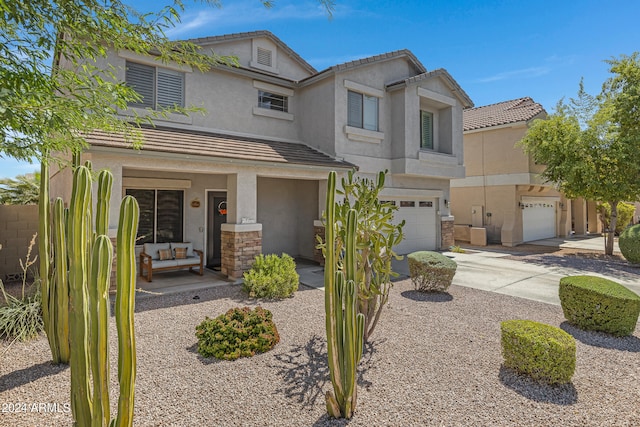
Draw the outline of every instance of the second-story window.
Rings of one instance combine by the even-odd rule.
[[[348,119],[347,124],[350,126],[374,131],[378,131],[378,99],[377,97],[351,91],[348,91]]]
[[[420,111],[421,139],[421,148],[426,149],[434,149],[434,143],[433,120],[433,113],[426,111],[422,110]]]
[[[131,103],[130,106],[155,109],[160,109],[180,107],[184,107],[184,85],[185,75],[181,72],[163,68],[126,61],[126,67],[125,80],[127,84],[133,88],[142,98],[139,102]]]
[[[288,112],[288,96],[284,95],[276,94],[260,90],[259,89],[258,94],[258,107],[268,109],[275,110],[283,112]]]

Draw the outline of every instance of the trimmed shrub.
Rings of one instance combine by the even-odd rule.
[[[439,253],[430,251],[418,251],[407,255],[410,276],[415,289],[421,291],[446,291],[451,284],[457,268],[457,265],[455,261]]]
[[[564,315],[568,322],[582,329],[605,332],[617,336],[625,336],[633,333],[640,314],[640,297],[632,291],[614,281],[594,276],[570,276],[560,279],[559,295]]]
[[[279,335],[276,327],[272,320],[272,312],[259,306],[252,310],[248,307],[231,309],[225,314],[219,316],[214,319],[206,318],[201,324],[196,327],[196,336],[198,340],[198,352],[204,357],[213,357],[224,360],[234,360],[240,357],[250,357],[258,353],[263,353],[274,347],[279,341]]]
[[[244,281],[243,288],[252,298],[283,298],[288,297],[299,288],[299,276],[296,271],[296,264],[292,257],[283,253],[281,258],[274,254],[265,255],[261,254],[256,257],[253,265],[250,270],[244,273]]]
[[[622,254],[627,261],[636,264],[640,264],[640,224],[626,228],[620,235],[619,238],[619,247]]]
[[[549,325],[528,320],[510,320],[501,322],[501,343],[504,360],[504,366],[531,377],[535,380],[551,384],[561,384],[569,382],[575,370],[576,354],[576,348],[575,339],[562,329]]]

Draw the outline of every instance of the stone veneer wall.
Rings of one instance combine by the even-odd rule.
[[[262,231],[227,231],[223,230],[221,234],[221,245],[222,259],[221,272],[231,278],[237,279],[242,277],[243,273],[249,269],[252,265],[256,256],[262,252]]]
[[[325,260],[321,249],[317,248],[317,240],[316,236],[320,236],[323,241],[325,240],[325,227],[321,225],[314,225],[314,261],[318,262],[322,266],[324,266]]]
[[[455,244],[454,221],[454,217],[451,216],[447,217],[441,217],[441,249],[446,250]]]

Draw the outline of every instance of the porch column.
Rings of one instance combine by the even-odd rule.
[[[240,173],[227,175],[227,223],[221,225],[221,258],[221,272],[232,279],[241,278],[243,273],[249,269],[253,263],[255,256],[262,252],[262,224],[257,224],[257,175],[253,172],[238,172]]]
[[[314,245],[317,245],[316,235],[320,237],[324,242],[325,236],[325,230],[324,226],[322,222],[322,218],[326,207],[327,183],[328,180],[324,179],[318,181],[318,219],[314,221]],[[321,249],[319,249],[314,246],[314,261],[318,262],[320,265],[324,265],[324,257]]]

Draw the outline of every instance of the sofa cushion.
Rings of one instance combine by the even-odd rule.
[[[188,242],[184,242],[180,243],[171,243],[171,249],[173,250],[177,248],[186,248],[187,250],[186,257],[191,257],[195,256],[194,252],[193,251],[193,244]]]
[[[175,248],[174,249],[175,259],[186,259],[187,257],[187,248],[185,247],[177,247]]]
[[[161,249],[157,252],[159,253],[159,258],[161,261],[166,260],[170,260],[174,258],[171,249]]]
[[[154,270],[157,269],[172,267],[177,267],[178,265],[177,260],[165,260],[161,261],[159,260],[157,261],[153,261],[152,265]]]
[[[175,262],[176,262],[178,266],[193,265],[199,265],[200,261],[200,257],[188,257],[184,259],[176,259]]]
[[[168,243],[145,243],[144,246],[144,253],[152,257],[153,260],[158,260],[160,259],[159,252],[157,252],[161,249],[170,249],[172,244]]]

